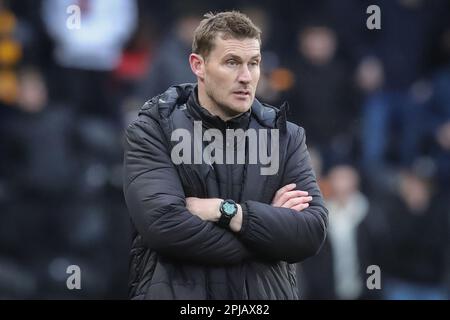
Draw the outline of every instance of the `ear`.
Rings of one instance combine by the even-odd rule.
[[[203,80],[204,78],[204,72],[205,62],[202,56],[199,55],[194,53],[191,53],[189,57],[189,61],[191,69],[196,76],[200,79]]]

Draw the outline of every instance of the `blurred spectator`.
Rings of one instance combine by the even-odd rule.
[[[256,97],[262,101],[275,105],[279,105],[281,102],[283,92],[284,92],[292,88],[293,82],[293,74],[289,69],[281,66],[281,60],[278,52],[275,51],[271,45],[272,35],[272,20],[269,12],[258,6],[250,6],[242,8],[242,12],[246,14],[262,31],[262,36],[261,40],[262,44],[261,51],[262,59],[259,82],[256,92]]]
[[[133,95],[136,87],[144,78],[147,74],[150,65],[153,61],[155,38],[156,37],[155,32],[154,17],[148,13],[140,10],[139,13],[139,22],[136,30],[134,34],[131,38],[123,52],[121,57],[120,62],[114,72],[114,77],[118,83],[116,84],[120,89],[124,99],[126,99]],[[133,105],[140,102],[133,101]]]
[[[164,38],[160,46],[155,54],[155,58],[149,68],[147,76],[139,86],[137,92],[137,97],[141,104],[160,92],[163,92],[174,83],[180,83],[195,82],[195,78],[193,73],[190,68],[187,58],[191,52],[193,33],[200,21],[201,16],[197,14],[189,14],[185,15],[181,15],[174,24],[174,28]]]
[[[332,191],[332,197],[327,201],[330,214],[330,218],[329,241],[331,242],[333,257],[333,267],[335,283],[335,289],[337,297],[341,299],[355,299],[361,296],[365,282],[362,276],[362,272],[365,271],[365,265],[363,269],[358,254],[358,246],[362,244],[358,240],[358,228],[367,215],[369,206],[367,198],[358,190],[359,176],[355,169],[349,166],[337,166],[332,169],[329,174],[329,178]]]
[[[335,57],[337,46],[337,38],[335,33],[325,22],[313,21],[306,25],[298,32],[298,58],[293,64],[293,69],[295,76],[295,84],[289,95],[289,100],[291,104],[292,121],[304,127],[308,135],[309,144],[317,147],[323,155],[326,163],[332,162],[334,157],[349,157],[353,149],[353,137],[358,114],[355,110],[352,101],[352,90],[348,71],[345,65]]]
[[[450,180],[450,98],[448,87],[450,86],[450,67],[448,66],[439,73],[434,80],[434,89],[433,110],[431,110],[434,124],[433,137],[434,135],[435,144],[432,153],[436,163],[438,175],[443,187],[448,189]]]
[[[429,98],[424,104],[427,111],[427,119],[428,135],[426,135],[427,141],[429,152],[436,166],[436,174],[440,183],[440,187],[445,189],[450,190],[450,89],[450,26],[443,34],[439,46],[442,50],[443,55],[447,57],[447,62],[436,71],[432,78],[431,85],[432,93]]]
[[[378,246],[382,247],[384,252],[381,268],[384,277],[383,282],[384,299],[449,299],[444,283],[445,277],[447,272],[446,265],[449,249],[449,231],[448,194],[433,190],[433,186],[428,178],[421,176],[418,172],[410,171],[405,171],[399,176],[398,187],[398,194],[383,200],[382,205],[385,218],[388,223],[388,231],[383,238],[377,239]]]
[[[356,299],[368,297],[365,286],[365,271],[368,265],[370,252],[366,252],[370,249],[370,240],[367,234],[368,223],[366,219],[369,208],[368,199],[358,190],[359,176],[356,170],[348,165],[336,165],[330,171],[327,177],[330,192],[327,204],[330,219],[328,236],[323,248],[316,258],[309,260],[302,264],[304,272],[303,279],[306,283],[305,299]]]
[[[61,67],[59,79],[64,79],[59,85],[63,85],[60,92],[61,98],[74,104],[76,108],[84,113],[97,114],[119,121],[119,108],[115,102],[111,85],[111,72],[118,66],[123,48],[132,34],[137,23],[137,8],[135,0],[81,0],[77,1],[67,0],[44,0],[42,8],[42,17],[48,32],[55,44],[54,56],[56,63]],[[66,24],[69,17],[67,10],[68,6],[76,4],[80,9],[80,28],[70,29]]]
[[[29,67],[23,67],[18,76],[18,91],[16,107],[5,113],[1,128],[5,142],[5,148],[9,148],[8,154],[13,155],[14,159],[9,160],[9,170],[4,173],[10,177],[17,188],[16,192],[32,189],[34,193],[38,192],[48,197],[55,193],[66,192],[71,182],[71,175],[73,171],[73,160],[68,148],[67,142],[70,135],[70,113],[61,106],[51,105],[48,100],[46,84],[42,75],[37,69]]]
[[[69,0],[44,0],[42,9],[43,19],[49,33],[55,42],[56,46],[54,54],[57,62],[64,67],[86,70],[105,71],[111,71],[118,63],[123,46],[131,35],[136,24],[137,9],[135,1],[116,0],[112,1],[100,0],[82,0],[74,2]],[[67,8],[75,3],[80,9],[80,28],[70,29],[67,25],[68,17]]]

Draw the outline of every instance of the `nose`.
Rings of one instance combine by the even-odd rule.
[[[252,78],[250,71],[247,65],[243,64],[239,71],[238,80],[241,83],[245,83],[247,84],[251,82]]]

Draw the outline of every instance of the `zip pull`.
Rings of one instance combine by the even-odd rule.
[[[287,112],[289,109],[289,105],[287,101],[286,101],[280,106],[280,110],[278,118],[276,122],[277,126],[282,133],[286,133],[287,131]]]

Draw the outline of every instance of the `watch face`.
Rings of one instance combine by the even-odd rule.
[[[227,215],[231,215],[235,213],[236,209],[235,205],[231,203],[225,202],[222,207],[225,214],[226,213]]]

